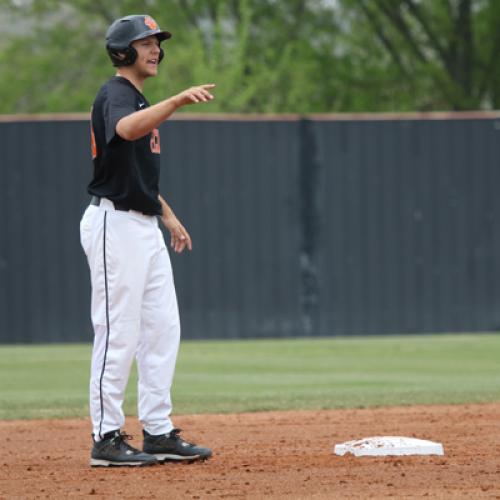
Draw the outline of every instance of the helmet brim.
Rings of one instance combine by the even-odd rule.
[[[142,33],[137,37],[131,40],[131,42],[134,41],[140,40],[146,38],[150,36],[156,36],[160,42],[161,42],[168,39],[172,37],[172,35],[170,32],[157,29],[156,30],[152,30],[146,31]]]

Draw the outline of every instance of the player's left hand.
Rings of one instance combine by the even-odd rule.
[[[170,247],[177,253],[181,253],[187,247],[191,252],[192,248],[192,243],[190,235],[184,227],[173,213],[172,213],[167,216],[161,218],[163,224],[170,233],[171,237]]]

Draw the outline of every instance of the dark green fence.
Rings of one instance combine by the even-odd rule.
[[[235,338],[496,330],[500,323],[500,122],[492,114],[439,117],[344,117],[174,120],[162,126],[162,191],[193,236],[194,252],[172,257],[185,338]],[[87,122],[82,119],[63,121],[50,119],[35,121],[2,121],[0,129],[0,342],[88,341],[92,338],[89,316],[89,281],[85,258],[79,246],[79,219],[88,201],[85,189],[91,172]]]

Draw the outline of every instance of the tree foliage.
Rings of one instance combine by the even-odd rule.
[[[196,112],[261,112],[300,113],[346,111],[436,110],[486,109],[498,108],[500,99],[500,68],[496,61],[500,46],[500,2],[495,0],[125,0],[0,0],[1,18],[4,24],[4,36],[0,42],[0,113],[87,111],[99,87],[114,71],[104,50],[104,32],[114,19],[130,13],[148,13],[175,36],[164,44],[166,56],[158,77],[147,82],[145,93],[154,102],[194,84],[215,82],[217,99],[208,106],[197,106]]]
[[[456,110],[490,108],[499,108],[500,72],[498,57],[500,50],[500,1],[492,0],[342,0],[342,6],[350,15],[348,21],[352,35],[350,46],[360,48],[372,43],[377,66],[389,70],[386,81],[394,100],[402,102],[404,92],[411,98],[405,107],[412,107],[416,109],[451,109]]]

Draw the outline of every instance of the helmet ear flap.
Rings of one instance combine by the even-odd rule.
[[[121,49],[114,49],[108,46],[108,52],[113,63],[115,67],[125,66],[129,66],[134,64],[137,58],[138,54],[135,48],[131,46]],[[159,59],[158,62],[160,63],[164,57],[164,50],[160,47]]]
[[[136,49],[132,47],[120,48],[119,49],[110,47],[108,45],[107,50],[112,62],[115,67],[128,66],[133,64],[137,58],[137,53]]]
[[[127,65],[131,65],[134,64],[137,58],[138,54],[135,48],[131,46],[129,46],[126,51],[127,59]]]

